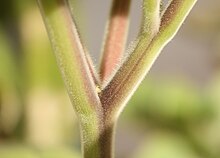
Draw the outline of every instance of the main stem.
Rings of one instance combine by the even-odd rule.
[[[88,125],[81,125],[81,143],[82,148],[83,158],[114,158],[114,149],[115,131],[116,121],[108,121],[112,119],[110,119],[102,118],[104,119],[100,119],[99,126],[99,128],[97,132],[98,133],[96,138],[94,138],[94,135],[90,133],[91,132],[87,129]],[[93,140],[93,142],[89,141],[86,140]]]
[[[115,136],[115,130],[116,122],[108,123],[108,121],[104,121],[104,127],[101,135],[100,135],[101,151],[101,158],[114,158],[114,152]]]

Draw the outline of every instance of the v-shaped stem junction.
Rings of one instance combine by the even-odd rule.
[[[174,36],[197,0],[170,0],[164,10],[161,9],[161,0],[143,0],[143,10],[142,25],[136,41],[127,58],[123,59],[129,23],[129,13],[131,0],[113,0],[113,3],[107,26],[104,43],[103,44],[102,57],[100,69],[100,76],[96,71],[88,53],[79,36],[78,30],[73,19],[73,13],[71,13],[69,5],[69,0],[38,0],[39,7],[41,11],[53,49],[64,81],[74,108],[78,117],[79,123],[81,127],[82,145],[82,149],[84,158],[113,158],[114,130],[119,115],[128,101],[144,78],[163,48]]]

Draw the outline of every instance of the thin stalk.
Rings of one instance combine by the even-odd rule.
[[[86,58],[87,63],[89,67],[90,72],[95,83],[97,87],[100,87],[100,78],[98,74],[96,68],[95,70],[95,66],[90,56],[89,52],[83,43],[81,39],[81,38],[79,38],[79,39],[82,44],[83,49],[85,54],[84,54]],[[81,2],[77,1],[71,0],[66,0],[67,2],[67,4],[71,12],[71,15],[74,20],[74,16],[76,12],[80,12],[80,10],[78,10],[79,6],[80,6],[79,3]],[[78,33],[79,35],[79,37],[82,37],[80,34],[80,32]]]
[[[100,78],[96,70],[93,62],[89,54],[85,49],[84,47],[84,49],[86,53],[85,54],[87,63],[89,67],[90,73],[92,76],[94,82],[96,86],[97,92],[98,93],[99,93],[99,89],[101,86]]]
[[[158,31],[159,30],[160,18],[160,14],[161,0],[143,0],[143,10],[141,34],[145,34],[146,37],[144,38],[149,38],[151,40]]]
[[[107,26],[103,50],[102,54],[102,58],[100,68],[100,77],[102,82],[108,79],[112,74],[121,61],[125,48],[128,30],[129,24],[129,15],[131,0],[113,0],[113,3],[112,8]]]

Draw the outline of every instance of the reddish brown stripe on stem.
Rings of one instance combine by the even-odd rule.
[[[78,32],[75,24],[73,20],[69,9],[67,5],[68,4],[63,3],[63,7],[61,7],[61,11],[63,12],[64,16],[65,19],[66,17],[66,22],[67,22],[66,26],[70,28],[68,28],[69,32],[70,40],[72,40],[72,46],[74,51],[74,48],[77,53],[75,53],[77,59],[78,59],[77,61],[80,66],[82,75],[84,77],[82,77],[84,84],[86,92],[89,97],[88,98],[92,104],[97,103],[94,105],[98,105],[99,103],[99,101],[98,96],[96,92],[95,83],[90,82],[92,81],[91,78],[95,79],[95,75],[93,72],[93,67],[92,67],[90,58],[87,56],[84,48],[79,37],[79,33]],[[96,106],[95,108],[97,108]]]
[[[39,4],[44,18],[45,16],[45,21],[47,28],[57,59],[63,78],[64,79],[72,101],[76,104],[78,98],[82,99],[78,95],[85,95],[85,99],[86,105],[88,102],[90,106],[95,109],[101,108],[100,102],[92,76],[90,72],[90,68],[87,62],[85,55],[84,49],[81,42],[77,29],[72,17],[66,1],[64,0],[59,0],[49,1],[39,0]],[[78,81],[77,80],[83,84],[77,85],[81,88],[76,89],[73,82]],[[79,107],[74,105],[78,110],[82,110]],[[54,13],[58,17],[54,18]],[[73,73],[78,74],[73,77]]]
[[[121,58],[122,58],[125,47],[127,34],[128,26],[128,19],[130,7],[131,0],[114,0],[110,16],[110,18],[106,35],[106,39],[104,45],[103,55],[100,69],[101,81],[107,80],[116,67],[120,62]]]
[[[180,5],[181,5],[182,2],[183,4],[183,0],[173,0],[169,5],[162,16],[161,22],[161,26],[160,27],[162,28],[168,25],[172,20],[175,15],[176,17],[176,14]]]
[[[99,86],[100,84],[99,77],[94,65],[94,64],[88,51],[81,39],[80,36],[81,38],[80,32],[78,32],[79,39],[82,45],[84,51],[84,55],[86,59],[86,61],[90,71],[90,75],[91,74],[95,84]],[[72,9],[73,11],[71,12],[71,6],[70,1],[68,1],[66,2],[71,13],[72,19],[74,19],[74,13],[73,15],[74,10]],[[75,24],[76,26],[75,26],[77,29],[78,31],[78,29],[77,25]]]
[[[86,55],[86,60],[89,67],[90,73],[91,74],[94,81],[95,85],[99,87],[100,86],[100,82],[99,77],[97,73],[92,60],[89,54],[86,52],[85,57]]]

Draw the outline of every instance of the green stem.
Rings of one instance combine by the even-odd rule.
[[[115,126],[117,121],[112,121],[112,119],[107,117],[105,118],[101,118],[99,124],[99,130],[97,130],[97,134],[95,138],[93,134],[92,135],[90,129],[88,128],[91,124],[92,127],[94,125],[92,122],[89,126],[87,120],[85,125],[81,123],[81,140],[82,144],[83,158],[114,158],[114,150],[115,130]]]
[[[97,86],[94,81],[88,64],[86,59],[84,50],[78,34],[78,31],[75,24],[73,20],[66,0],[38,0],[39,7],[52,45],[54,50],[55,55],[64,81],[67,89],[73,106],[78,118],[81,129],[82,147],[84,158],[101,158],[100,138],[101,132],[101,125],[100,121],[103,116],[102,107],[97,91]]]
[[[115,151],[114,153],[115,132],[116,122],[118,121],[110,121],[112,123],[108,123],[109,121],[107,120],[104,121],[104,126],[103,131],[102,131],[100,136],[101,150],[102,151],[101,154],[101,158],[114,158],[114,155]]]

